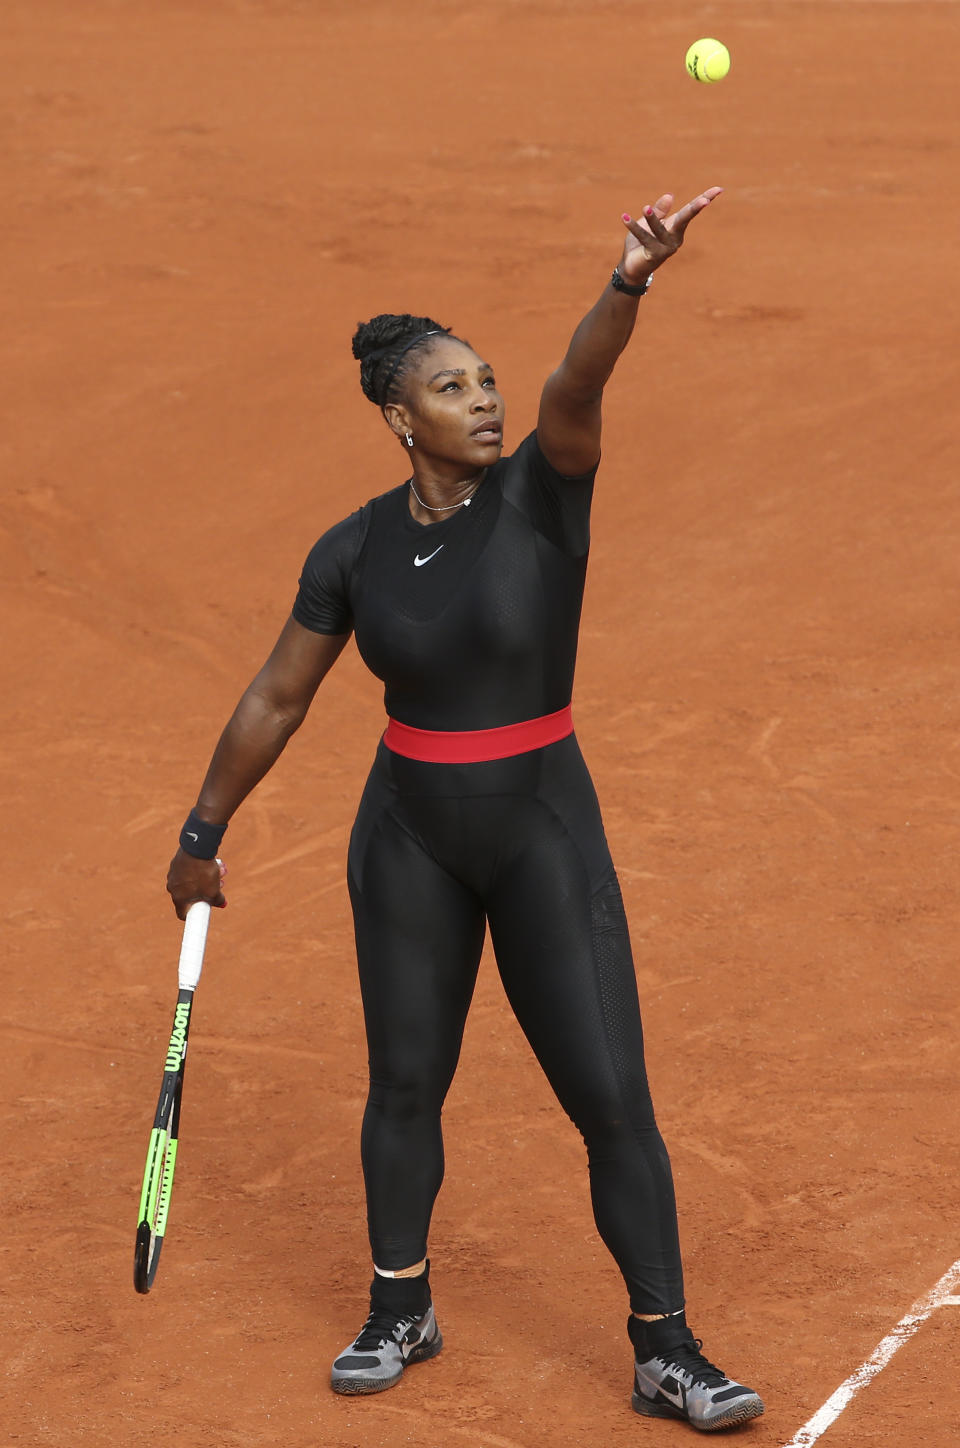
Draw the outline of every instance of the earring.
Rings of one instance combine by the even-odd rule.
[[[412,449],[414,442],[412,433],[408,431],[405,434],[404,440],[408,448]]]

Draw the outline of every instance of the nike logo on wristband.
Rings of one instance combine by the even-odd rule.
[[[198,842],[198,834],[191,832],[185,831],[188,838],[190,838],[196,842]]]
[[[415,556],[414,563],[414,567],[420,567],[428,562],[439,553],[445,545],[441,544],[435,551],[426,557],[420,558],[419,553]]]

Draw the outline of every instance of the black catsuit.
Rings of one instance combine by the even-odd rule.
[[[644,1068],[642,1028],[626,919],[591,780],[573,734],[552,744],[499,760],[461,764],[418,762],[380,745],[352,830],[348,869],[370,1060],[370,1088],[361,1141],[373,1259],[381,1268],[399,1270],[425,1257],[430,1216],[443,1174],[441,1107],[455,1071],[487,922],[508,1001],[558,1098],[586,1140],[595,1223],[625,1277],[633,1311],[668,1312],[683,1306],[683,1289],[670,1163],[655,1121]],[[406,484],[378,497],[321,537],[306,561],[293,614],[302,626],[333,635],[354,630],[362,658],[384,685],[389,716],[417,729],[449,731],[491,729],[554,713],[570,703],[587,558],[593,475],[565,479],[550,466],[531,433],[512,456],[493,464],[471,502],[444,520],[422,526],[410,515]]]

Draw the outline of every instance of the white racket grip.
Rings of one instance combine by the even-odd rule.
[[[205,902],[194,902],[188,909],[185,920],[178,970],[180,989],[195,990],[200,978],[210,917],[211,906]]]

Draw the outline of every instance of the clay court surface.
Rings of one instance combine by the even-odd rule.
[[[428,311],[456,328],[493,361],[508,404],[508,449],[532,427],[539,387],[619,256],[620,217],[670,188],[683,200],[714,182],[727,188],[641,306],[639,334],[611,384],[574,714],[597,784],[631,919],[655,1099],[677,1178],[690,1319],[710,1356],[763,1393],[768,1413],[736,1441],[780,1448],[960,1255],[957,1130],[958,491],[956,457],[957,3],[826,3],[322,3],[318,0],[5,0],[0,13],[0,329],[4,1016],[2,1058],[3,1439],[28,1445],[179,1443],[189,1448],[569,1448],[690,1443],[691,1429],[633,1415],[623,1287],[592,1226],[582,1145],[541,1079],[487,957],[446,1117],[448,1171],[430,1243],[445,1352],[378,1399],[338,1400],[327,1389],[329,1363],[363,1321],[369,1269],[357,1148],[366,1066],[343,868],[351,816],[384,719],[378,687],[349,648],[282,761],[237,817],[225,842],[230,909],[214,916],[191,1040],[177,1181],[162,1266],[150,1297],[135,1296],[130,1273],[140,1178],[172,1013],[180,929],[163,889],[166,866],[220,727],[287,616],[304,554],[322,530],[403,477],[403,459],[360,390],[348,346],[355,322],[381,310]],[[827,1448],[956,1444],[957,1306],[941,1307],[823,1436]],[[722,86],[696,86],[682,70],[686,46],[703,33],[727,42],[734,68]]]

